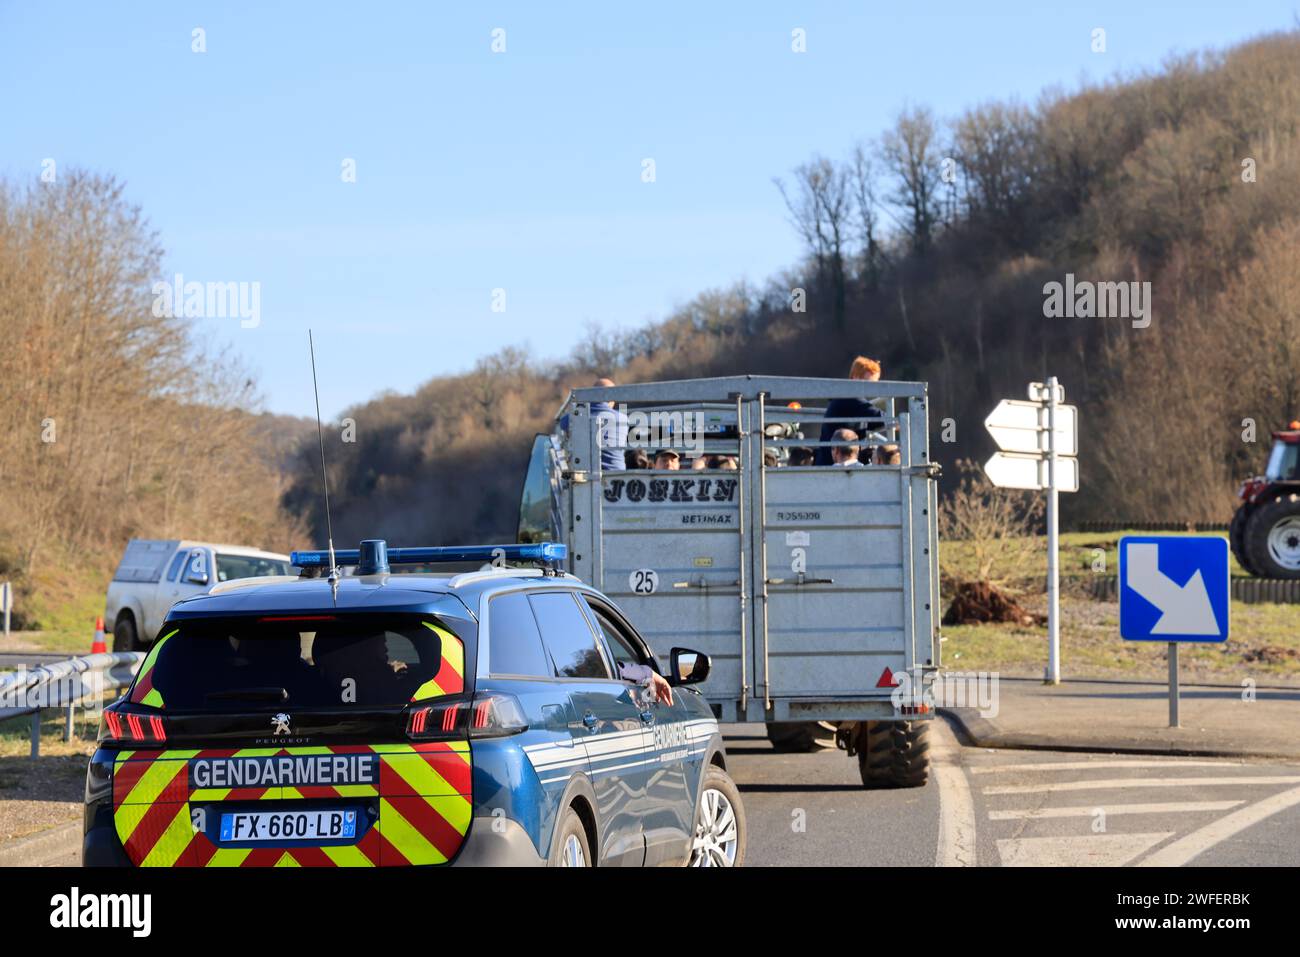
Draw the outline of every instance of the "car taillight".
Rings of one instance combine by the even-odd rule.
[[[161,715],[110,709],[106,709],[103,713],[98,741],[102,745],[129,747],[134,748],[165,745],[167,741],[166,721]]]
[[[469,731],[470,737],[490,737],[511,735],[527,730],[528,724],[522,706],[516,697],[510,694],[499,692],[489,692],[476,695],[474,699]]]
[[[447,738],[464,738],[466,734],[470,702],[462,699],[451,701],[414,705],[408,713],[406,730],[409,738],[416,740],[433,740]]]
[[[460,699],[412,706],[408,714],[406,729],[407,736],[414,740],[431,740],[451,738],[503,736],[521,732],[528,727],[521,705],[513,695],[493,692],[476,695],[472,700]]]

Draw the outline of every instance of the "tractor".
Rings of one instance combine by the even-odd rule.
[[[1300,579],[1300,421],[1291,421],[1286,429],[1272,432],[1274,442],[1264,475],[1250,478],[1243,483],[1238,493],[1241,501],[1229,526],[1229,537],[1232,550],[1239,564],[1253,576],[1277,579]]]

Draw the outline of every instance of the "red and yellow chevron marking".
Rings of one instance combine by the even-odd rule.
[[[152,678],[152,673],[161,649],[168,640],[178,632],[179,628],[174,630],[159,638],[151,648],[142,664],[130,697],[131,702],[160,708],[164,706],[163,697],[153,685]]]
[[[445,863],[458,851],[471,820],[471,757],[467,741],[361,746],[183,750],[120,752],[115,763],[113,783],[114,819],[117,833],[131,862],[138,866],[395,866]],[[289,801],[309,798],[360,798],[378,801],[379,818],[353,846],[222,848],[194,826],[191,805],[238,801],[268,800]],[[371,752],[379,755],[379,786],[369,785],[190,789],[189,761],[193,758],[342,754]]]
[[[437,634],[441,644],[441,660],[439,668],[434,677],[422,684],[411,697],[411,702],[447,695],[458,694],[464,692],[464,646],[461,640],[442,627],[432,622],[423,622],[424,626]]]

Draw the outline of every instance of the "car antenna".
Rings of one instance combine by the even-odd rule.
[[[330,569],[328,577],[331,587],[333,601],[337,605],[337,598],[339,575],[332,536],[332,524],[329,500],[328,484],[319,401],[314,350],[314,342],[311,329],[309,327],[309,350],[310,350],[319,445],[321,464],[325,511],[327,526],[327,538],[330,561]]]

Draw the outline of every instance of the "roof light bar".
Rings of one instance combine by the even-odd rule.
[[[567,546],[559,543],[543,542],[541,543],[429,547],[412,547],[387,549],[387,562],[390,566],[400,564],[429,564],[471,562],[490,562],[503,563],[538,562],[548,563],[561,562],[567,558]],[[329,549],[319,550],[296,550],[290,553],[290,564],[300,568],[328,568],[330,561]],[[357,566],[362,563],[361,549],[335,549],[337,564]]]

